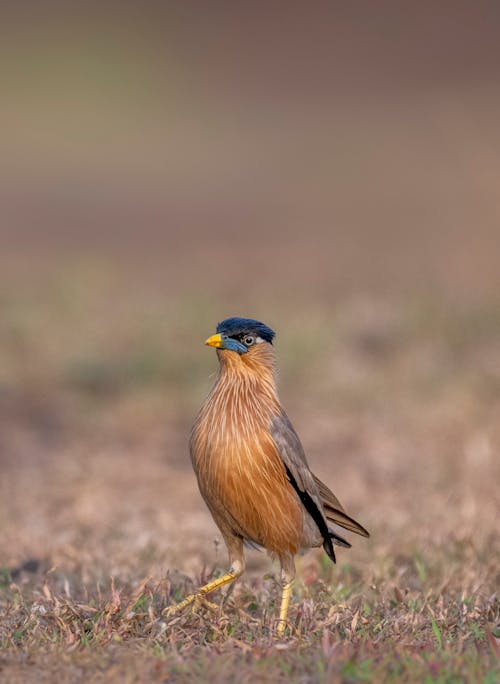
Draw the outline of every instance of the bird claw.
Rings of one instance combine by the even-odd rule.
[[[205,593],[201,592],[198,592],[189,596],[177,605],[167,607],[164,611],[165,617],[173,617],[183,612],[186,608],[191,607],[191,611],[194,613],[198,613],[201,609],[205,608],[214,612],[219,611],[219,606],[207,599]]]
[[[216,604],[208,600],[204,594],[197,596],[193,604],[193,611],[196,612],[201,608],[207,609],[213,612],[218,612],[220,607]]]

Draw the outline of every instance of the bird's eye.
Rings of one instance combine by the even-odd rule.
[[[243,339],[244,344],[248,347],[253,345],[255,341],[255,339],[254,337],[250,335],[246,335]]]

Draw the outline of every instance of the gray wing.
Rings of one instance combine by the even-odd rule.
[[[350,531],[365,537],[370,537],[369,532],[355,520],[346,513],[343,507],[337,498],[323,482],[313,475],[317,485],[322,503],[326,519]]]
[[[301,442],[286,414],[282,414],[274,418],[271,425],[271,433],[279,455],[285,467],[287,475],[301,502],[307,512],[311,517],[318,528],[323,540],[323,548],[334,563],[336,561],[333,545],[333,541],[344,546],[349,546],[348,542],[332,532],[328,527],[321,500],[319,490],[314,477],[309,468]]]
[[[322,513],[322,504],[319,489],[314,476],[309,467],[301,442],[290,421],[287,415],[284,412],[274,418],[271,425],[271,434],[276,445],[278,453],[285,466],[302,492],[307,492]]]
[[[370,536],[367,530],[345,512],[343,507],[337,498],[326,485],[313,474],[308,465],[304,450],[299,438],[285,412],[274,418],[271,425],[271,433],[279,454],[284,464],[290,479],[306,508],[315,521],[325,538],[325,529],[331,536],[332,530],[328,528],[327,521],[332,522],[348,530],[366,537]],[[325,528],[313,510],[306,502],[307,496],[311,499],[324,522]],[[335,542],[341,545],[350,545],[333,532]],[[302,498],[301,493],[305,493],[306,497]]]

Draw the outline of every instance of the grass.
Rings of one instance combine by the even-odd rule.
[[[295,323],[285,301],[263,302],[263,308],[281,312],[273,322],[278,329],[282,395],[306,447],[312,467],[333,487],[347,507],[372,532],[371,540],[353,539],[353,550],[339,550],[336,567],[318,550],[300,557],[286,638],[277,639],[275,632],[279,586],[276,567],[264,554],[249,550],[247,573],[230,591],[213,595],[220,610],[191,612],[167,619],[165,609],[226,568],[225,550],[198,493],[185,448],[191,420],[208,387],[216,361],[200,344],[218,318],[218,308],[208,299],[197,317],[191,293],[175,301],[156,296],[142,280],[126,302],[111,309],[101,303],[126,290],[128,270],[88,282],[79,266],[70,275],[63,269],[44,281],[5,289],[3,326],[0,332],[1,474],[0,487],[0,680],[11,682],[144,681],[422,682],[431,683],[478,682],[490,684],[499,680],[500,640],[498,486],[499,477],[500,339],[496,301],[455,308],[417,297],[345,299],[335,310],[328,307],[329,290]],[[304,328],[319,341],[316,346],[299,337]]]
[[[413,590],[405,588],[414,570],[402,565],[396,568],[400,578],[399,585],[384,580],[369,586],[360,578],[354,579],[351,568],[343,568],[332,584],[330,569],[325,573],[321,556],[308,561],[307,572],[297,584],[287,637],[277,641],[275,631],[277,581],[258,579],[243,582],[222,602],[218,614],[203,610],[165,619],[165,609],[188,591],[193,583],[187,578],[175,581],[168,575],[160,580],[148,578],[125,585],[112,578],[106,587],[81,587],[56,570],[38,579],[22,574],[23,586],[5,580],[1,590],[3,619],[0,637],[3,653],[3,667],[16,669],[21,662],[56,662],[59,657],[69,664],[68,676],[75,667],[88,678],[117,662],[116,674],[126,674],[130,681],[141,681],[146,677],[179,681],[188,676],[194,681],[232,681],[238,668],[243,667],[243,682],[257,676],[265,680],[320,681],[397,681],[408,680],[436,682],[494,681],[498,670],[498,640],[490,626],[499,622],[500,601],[479,591],[469,597],[457,596],[455,588],[443,588],[445,553],[440,566],[435,568],[432,580]],[[463,577],[463,567],[451,568]]]

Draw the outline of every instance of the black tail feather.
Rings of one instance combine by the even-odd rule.
[[[351,548],[352,545],[346,540],[338,535],[334,532],[331,530],[329,530],[329,534],[334,544],[341,547],[347,548]]]
[[[326,521],[322,513],[308,492],[301,490],[291,472],[285,463],[287,475],[291,483],[298,495],[302,503],[315,522],[324,540],[323,547],[330,559],[336,564],[336,560],[332,540]]]
[[[324,550],[333,563],[336,563],[336,559],[335,552],[333,546],[332,541],[329,536],[328,539],[328,544],[326,540],[324,541],[323,548]]]

